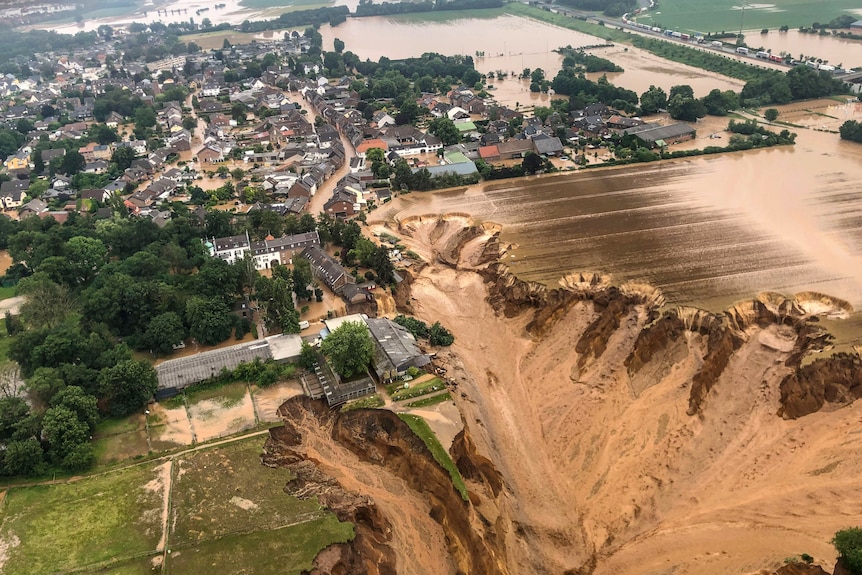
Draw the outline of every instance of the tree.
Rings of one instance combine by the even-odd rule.
[[[437,346],[450,346],[454,341],[454,336],[438,322],[436,322],[429,328],[429,344]]]
[[[67,386],[54,395],[51,401],[52,407],[64,407],[75,413],[78,419],[88,425],[91,431],[95,428],[98,417],[97,398],[86,393],[84,389],[78,386]]]
[[[101,395],[107,399],[111,414],[118,417],[128,415],[144,407],[149,399],[154,395],[158,387],[158,381],[156,371],[149,363],[129,359],[100,371],[98,383]]]
[[[769,108],[764,111],[764,118],[770,122],[774,122],[779,116],[779,111],[774,108]]]
[[[285,266],[274,266],[273,271],[273,278],[268,278],[264,276],[258,277],[255,283],[255,294],[260,307],[264,310],[265,322],[269,328],[279,327],[285,333],[299,333],[299,315],[294,306],[292,294],[293,290],[292,282]]]
[[[723,92],[717,89],[712,89],[709,94],[701,99],[707,114],[711,115],[722,116],[726,115],[729,111],[739,108],[739,103],[738,96],[734,92],[729,90]]]
[[[524,157],[522,163],[523,169],[525,174],[533,174],[540,170],[543,164],[542,159],[540,156],[532,152],[527,152]]]
[[[18,294],[26,296],[26,300],[20,307],[20,315],[23,322],[29,326],[53,328],[63,322],[68,314],[73,310],[74,303],[68,289],[51,281],[46,275],[39,273],[19,281]]]
[[[190,327],[190,335],[203,345],[214,345],[221,342],[230,337],[233,324],[233,320],[230,315],[228,306],[223,301],[201,298],[203,297],[193,297],[188,302],[186,308],[186,319]]]
[[[854,120],[848,120],[841,125],[839,129],[840,139],[862,143],[862,122],[858,122]]]
[[[460,134],[453,121],[447,118],[437,118],[429,122],[428,129],[431,133],[439,138],[445,146],[456,144],[460,141]]]
[[[134,120],[135,126],[137,130],[143,130],[154,127],[156,124],[157,120],[155,112],[151,106],[141,106],[135,113]]]
[[[245,175],[245,171],[241,168],[236,167],[238,168],[236,168],[230,172],[232,178],[236,180],[242,180]]]
[[[672,118],[685,121],[693,122],[706,115],[706,109],[703,103],[699,100],[678,94],[671,97],[668,103],[668,110]]]
[[[84,169],[86,162],[83,156],[76,150],[71,150],[66,153],[61,160],[59,170],[67,175],[72,176]]]
[[[298,299],[309,300],[313,297],[313,288],[311,287],[314,281],[310,263],[307,259],[300,257],[294,259],[294,265],[292,273],[292,277],[294,292]]]
[[[106,263],[107,249],[100,239],[81,236],[74,236],[65,243],[65,250],[71,270],[78,284],[87,284]]]
[[[179,315],[174,312],[166,312],[153,318],[148,325],[146,330],[142,337],[142,346],[156,354],[161,355],[167,355],[173,352],[173,346],[182,342],[187,335],[187,331]]]
[[[671,99],[675,96],[679,95],[686,98],[694,98],[694,93],[692,87],[688,85],[677,85],[671,87],[670,92],[668,98]]]
[[[651,85],[649,89],[641,95],[640,101],[641,109],[644,114],[654,114],[667,107],[667,96],[665,92],[662,88]]]
[[[54,397],[65,387],[65,383],[60,374],[56,369],[47,367],[38,367],[33,374],[27,381],[26,386],[27,390],[32,398],[46,405],[50,404]]]
[[[299,361],[300,366],[308,370],[312,370],[314,368],[314,364],[317,363],[318,359],[317,353],[314,348],[307,341],[302,341],[301,346],[301,353]]]
[[[365,373],[373,355],[373,344],[367,328],[363,323],[347,321],[343,323],[331,333],[321,344],[321,352],[326,356],[334,371],[344,378],[349,378],[355,375]]]
[[[12,441],[7,443],[3,460],[4,464],[3,469],[5,475],[14,476],[22,476],[32,474],[43,462],[43,451],[40,442],[34,436],[20,441]]]
[[[837,531],[832,542],[839,556],[839,559],[850,572],[854,575],[862,575],[862,528],[858,527],[854,527]]]
[[[130,147],[124,146],[116,149],[113,153],[111,159],[112,162],[117,165],[118,170],[124,171],[129,168],[136,157],[135,151]]]
[[[80,420],[72,410],[62,406],[58,406],[47,410],[42,421],[42,436],[49,445],[48,454],[53,462],[69,470],[82,469],[88,464],[82,456],[81,446],[88,446],[90,431],[88,424]]]
[[[376,247],[371,258],[371,266],[374,270],[380,283],[385,284],[389,284],[395,282],[394,267],[389,257],[389,251],[386,247],[381,245]]]

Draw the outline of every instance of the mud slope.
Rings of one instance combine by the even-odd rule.
[[[607,278],[593,272],[565,278],[557,290],[520,281],[499,264],[490,264],[490,252],[498,250],[495,226],[477,226],[462,216],[402,220],[391,231],[429,263],[416,269],[395,300],[425,321],[442,321],[456,335],[456,343],[438,356],[458,385],[454,396],[465,421],[465,440],[452,447],[468,479],[476,513],[493,528],[495,547],[509,573],[594,573],[598,574],[701,573],[750,573],[778,568],[786,556],[806,552],[828,569],[836,561],[829,540],[837,529],[858,521],[862,508],[862,448],[855,438],[862,416],[858,358],[839,358],[798,367],[806,349],[823,347],[830,341],[813,320],[815,314],[840,317],[849,313],[846,304],[819,294],[761,294],[718,315],[688,308],[659,311],[663,300],[655,290],[635,285],[611,286]]]

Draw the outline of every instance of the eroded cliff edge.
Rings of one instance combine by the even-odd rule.
[[[839,449],[840,433],[821,418],[812,427],[780,423],[849,404],[861,394],[859,357],[839,356],[802,365],[806,352],[827,348],[831,339],[815,318],[849,312],[848,304],[821,294],[763,294],[718,313],[684,307],[668,308],[657,290],[638,284],[615,285],[599,273],[583,273],[563,278],[558,289],[523,281],[495,262],[502,251],[498,226],[474,224],[462,215],[405,219],[394,230],[426,263],[414,266],[394,296],[400,311],[452,326],[457,344],[437,357],[455,379],[454,394],[466,427],[450,450],[468,485],[471,501],[464,504],[438,467],[397,418],[385,411],[362,411],[340,417],[300,399],[282,406],[287,430],[274,432],[267,446],[269,462],[296,466],[292,492],[319,494],[323,503],[358,525],[356,541],[321,555],[317,572],[600,573],[650,573],[650,566],[629,562],[629,555],[664,554],[682,572],[697,572],[704,560],[697,552],[702,545],[731,546],[757,536],[766,554],[782,547],[785,524],[770,513],[776,503],[757,494],[766,484],[781,492],[781,479],[791,468],[809,489],[831,489],[836,476],[862,464],[859,452]],[[442,529],[448,568],[436,571],[403,551],[422,514]],[[349,454],[353,466],[389,479],[369,486],[333,472],[329,458]],[[816,545],[815,557],[827,554],[828,537],[806,532],[785,540]],[[729,565],[751,565],[750,551],[724,550]],[[405,522],[397,502],[410,497],[419,511]],[[765,501],[739,510],[733,500],[747,493]],[[816,513],[838,513],[831,504],[818,499]],[[713,533],[708,544],[695,536],[700,528]],[[701,515],[696,527],[688,524],[695,508]],[[825,430],[815,442],[808,427]]]

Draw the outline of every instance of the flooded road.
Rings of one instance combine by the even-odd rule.
[[[398,199],[387,211],[389,216],[457,212],[503,224],[502,243],[515,245],[504,260],[518,276],[556,286],[560,277],[570,272],[597,271],[611,274],[616,282],[629,280],[647,282],[662,289],[670,304],[692,304],[715,311],[765,290],[790,294],[813,290],[849,300],[856,310],[862,309],[862,161],[862,146],[838,140],[838,135],[804,130],[795,146],[552,177],[497,183],[438,194],[411,194]],[[862,326],[858,311],[850,325]],[[862,335],[857,328],[843,338]]]

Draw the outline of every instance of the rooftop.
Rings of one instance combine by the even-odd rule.
[[[258,358],[264,361],[273,358],[271,346],[268,342],[253,341],[222,348],[203,352],[190,356],[167,360],[156,366],[159,389],[174,388],[179,389],[208,379],[219,373],[223,368],[229,370],[235,369],[241,362],[251,362]]]

